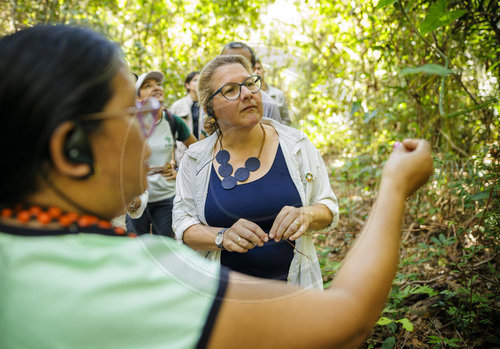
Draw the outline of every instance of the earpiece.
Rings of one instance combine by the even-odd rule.
[[[69,135],[65,143],[64,147],[64,151],[65,155],[70,162],[77,164],[85,164],[89,165],[90,169],[88,174],[79,179],[85,179],[94,174],[93,157],[92,150],[86,133],[80,123],[75,122],[75,127]]]
[[[214,112],[211,106],[207,106],[207,115],[212,118],[216,119]]]

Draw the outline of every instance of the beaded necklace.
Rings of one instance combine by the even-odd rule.
[[[221,184],[224,189],[229,190],[234,188],[237,184],[237,182],[242,182],[248,179],[250,172],[254,172],[260,168],[260,161],[259,159],[262,152],[265,141],[266,135],[265,131],[261,123],[260,126],[263,133],[262,143],[261,143],[258,155],[257,157],[249,157],[245,162],[245,166],[239,168],[234,172],[234,176],[232,175],[233,171],[233,168],[231,164],[229,164],[230,154],[227,150],[223,150],[222,141],[220,138],[220,149],[216,156],[216,160],[220,165],[218,173],[223,179]]]
[[[129,233],[124,229],[120,227],[114,227],[109,221],[101,219],[95,216],[86,214],[81,215],[73,212],[65,212],[60,208],[53,206],[44,209],[44,208],[35,205],[27,207],[18,205],[13,208],[8,207],[1,209],[0,214],[1,218],[15,218],[19,223],[37,222],[46,227],[50,224],[60,225],[60,229],[52,230],[29,228],[26,230],[37,230],[38,235],[56,235],[73,234],[81,232],[85,232],[96,233],[106,235],[123,236],[136,237],[135,233]],[[32,236],[33,234],[27,233],[25,234],[21,232],[23,229],[13,226],[8,230],[17,235],[27,235]],[[8,226],[4,225],[4,229]]]

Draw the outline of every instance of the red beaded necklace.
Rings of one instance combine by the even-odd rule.
[[[136,237],[136,233],[129,233],[124,229],[120,227],[113,227],[110,222],[91,215],[85,214],[80,215],[73,212],[65,212],[61,209],[57,207],[51,206],[45,209],[39,206],[34,205],[29,207],[24,207],[18,205],[13,208],[5,208],[1,209],[0,214],[1,218],[16,218],[18,222],[26,223],[32,221],[36,221],[45,226],[51,223],[56,223],[65,228],[77,228],[71,230],[76,230],[79,228],[91,228],[93,227],[110,231],[117,235],[123,236]]]

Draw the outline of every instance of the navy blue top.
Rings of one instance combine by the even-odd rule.
[[[235,188],[228,190],[222,188],[221,181],[212,166],[205,208],[205,218],[209,226],[230,227],[239,219],[243,218],[253,222],[260,226],[268,234],[275,218],[284,206],[302,207],[302,203],[298,191],[291,178],[280,146],[279,146],[271,168],[264,176],[253,182],[238,184]],[[266,243],[261,247],[256,247],[245,253],[222,251],[221,263],[233,270],[262,278],[286,280],[291,262],[293,258],[293,247],[289,242],[281,240],[278,244],[273,240]]]

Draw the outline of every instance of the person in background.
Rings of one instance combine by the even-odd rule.
[[[132,199],[145,190],[149,151],[146,138],[152,129],[140,126],[155,112],[154,105],[136,104],[134,83],[117,45],[89,30],[64,26],[37,26],[0,38],[0,157],[10,165],[0,173],[0,286],[0,348],[119,348],[123,349],[184,348],[353,348],[361,345],[380,315],[397,269],[401,234],[400,229],[406,198],[425,182],[433,171],[429,144],[421,140],[406,140],[397,146],[385,164],[377,198],[367,222],[327,291],[305,290],[278,282],[241,275],[202,258],[190,249],[172,240],[153,235],[128,238],[110,226],[108,220],[124,211]]]
[[[223,265],[241,273],[264,278],[275,279],[310,288],[323,288],[321,272],[311,233],[312,230],[333,229],[338,220],[338,202],[331,188],[326,168],[320,154],[303,132],[263,117],[263,105],[260,90],[261,76],[252,75],[248,60],[240,55],[221,55],[209,62],[202,70],[198,84],[198,92],[201,106],[207,113],[206,132],[211,136],[193,145],[183,159],[179,172],[173,215],[176,238],[194,249],[203,251],[207,258],[219,260]]]
[[[284,93],[281,90],[266,83],[265,76],[266,72],[260,60],[256,58],[256,61],[253,72],[262,77],[262,85],[261,90],[266,93],[275,101],[278,106],[282,120],[287,121],[288,126],[290,123],[290,119],[288,107]]]
[[[147,205],[141,216],[137,218],[133,218],[128,214],[126,218],[127,229],[139,235],[150,233],[173,237],[172,222],[172,212],[177,173],[176,166],[173,166],[175,141],[180,141],[187,147],[196,141],[186,124],[178,117],[167,111],[163,104],[164,100],[164,93],[162,85],[163,75],[159,72],[153,71],[140,75],[135,84],[138,101],[154,98],[162,105],[161,110],[158,114],[155,129],[148,139],[148,144],[151,150],[149,163],[151,167],[147,177],[148,181],[148,196],[134,199],[129,209],[130,214],[145,205],[143,201],[147,198]]]
[[[246,58],[251,65],[252,71],[255,67],[256,61],[256,57],[254,52],[252,48],[244,43],[240,42],[231,42],[226,44],[221,52],[221,55],[241,55]],[[274,119],[275,121],[289,125],[291,121],[287,120],[284,120],[280,114],[278,106],[270,96],[266,92],[261,92],[262,96],[263,110],[263,117]]]
[[[199,140],[199,139],[204,137],[203,132],[203,128],[204,112],[199,107],[197,91],[197,84],[199,75],[199,71],[192,71],[187,76],[184,85],[187,91],[187,95],[176,101],[172,105],[169,109],[171,113],[180,117],[189,128],[194,136]],[[179,164],[186,149],[187,149],[182,142],[176,141],[175,157],[176,163]]]

